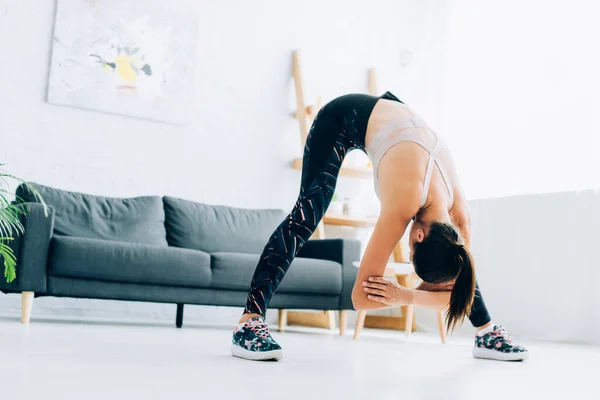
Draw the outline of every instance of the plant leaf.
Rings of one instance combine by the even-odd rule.
[[[14,209],[15,207],[11,206],[0,209],[0,227],[4,227],[4,228],[8,234],[3,234],[3,236],[13,236],[16,232],[24,233],[24,228],[18,216],[18,213]]]
[[[0,255],[4,261],[4,276],[7,282],[10,283],[16,279],[16,258],[13,251],[9,246],[4,243],[0,242]]]
[[[1,207],[5,207],[9,205],[10,205],[10,201],[4,195],[0,195],[0,205]]]
[[[48,207],[37,188],[33,185],[24,181],[16,176],[0,171],[0,256],[3,260],[5,269],[4,274],[6,281],[10,283],[16,279],[16,257],[13,251],[5,242],[12,240],[15,233],[19,233],[24,234],[25,229],[20,219],[20,215],[25,215],[31,209],[26,203],[23,198],[15,194],[15,202],[11,203],[3,193],[7,194],[12,193],[4,189],[9,179],[15,180],[24,186],[28,191],[32,193],[37,201],[43,206],[45,218],[49,216],[49,212]],[[7,165],[0,162],[0,167]]]

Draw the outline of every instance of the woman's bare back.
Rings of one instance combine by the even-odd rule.
[[[405,192],[407,184],[419,191],[417,198],[422,194],[429,154],[423,147],[416,143],[407,141],[399,143],[389,149],[379,164],[377,174],[379,182],[379,189],[382,208],[393,207],[397,199],[396,194],[400,192]],[[457,212],[462,213],[466,212],[466,205],[465,198],[450,150],[446,148],[439,153],[438,157],[449,178],[454,199],[450,205],[451,198],[446,184],[438,168],[434,167],[426,203],[418,210],[443,206],[453,214]],[[381,99],[377,103],[370,116],[365,139],[366,147],[368,148],[375,134],[382,128],[394,120],[417,116],[414,112],[404,104],[392,100]],[[426,128],[414,128],[414,132],[428,147],[433,148],[436,143],[436,135]],[[399,133],[395,131],[392,135]]]

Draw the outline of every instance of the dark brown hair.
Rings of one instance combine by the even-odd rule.
[[[423,241],[414,243],[414,253],[412,258],[416,273],[424,282],[436,284],[443,283],[455,280],[451,293],[449,307],[446,318],[447,329],[451,331],[464,320],[465,316],[470,314],[475,292],[476,280],[473,259],[469,250],[465,247],[455,226],[445,223],[431,223],[428,234]]]

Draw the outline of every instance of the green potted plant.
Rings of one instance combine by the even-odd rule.
[[[22,199],[17,196],[13,202],[9,198],[14,196],[8,189],[8,184],[9,180],[17,181],[25,186],[44,207],[45,215],[48,215],[47,207],[40,194],[35,187],[12,175],[6,173],[0,168],[0,260],[2,260],[4,267],[4,276],[7,282],[13,282],[16,278],[16,264],[17,260],[13,250],[10,246],[10,242],[17,236],[24,234],[24,227],[20,218],[26,215],[29,209],[28,205],[24,203]],[[0,164],[1,168],[6,164]]]

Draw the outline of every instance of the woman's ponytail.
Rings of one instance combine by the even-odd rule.
[[[469,251],[463,244],[457,228],[453,224],[435,222],[430,224],[428,234],[422,242],[415,242],[412,259],[416,274],[425,282],[433,284],[440,284],[454,282],[446,318],[447,331],[452,331],[458,325],[470,314],[475,293],[476,281],[473,258]]]
[[[449,306],[446,318],[446,325],[449,332],[453,331],[457,325],[461,324],[465,317],[470,314],[475,294],[476,282],[475,272],[473,258],[468,249],[463,244],[456,244],[457,250],[456,256],[459,267],[459,272],[456,278],[451,294]]]

